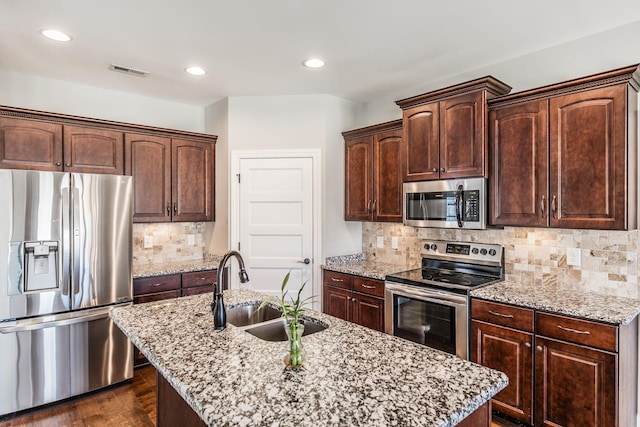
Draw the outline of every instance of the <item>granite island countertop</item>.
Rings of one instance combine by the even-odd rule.
[[[209,426],[240,425],[318,426],[329,425],[359,425],[376,426],[389,425],[452,426],[477,409],[507,385],[508,379],[504,374],[439,351],[372,330],[314,311],[308,311],[309,316],[327,325],[328,329],[304,337],[303,342],[307,355],[304,369],[297,371],[286,370],[282,361],[285,343],[264,341],[230,325],[222,332],[213,331],[210,309],[211,295],[199,295],[162,302],[136,305],[112,310],[110,316],[179,394]],[[223,293],[227,307],[263,300],[264,295],[248,290],[230,290]]]
[[[492,301],[506,303],[549,312],[609,323],[627,325],[640,313],[640,298],[621,297],[605,290],[594,291],[587,286],[568,286],[553,280],[540,284],[524,284],[512,279],[507,280],[470,291],[471,297]]]

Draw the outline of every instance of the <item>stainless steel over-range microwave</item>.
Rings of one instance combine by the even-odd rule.
[[[458,179],[412,182],[404,183],[404,196],[403,221],[405,225],[417,227],[481,229],[486,228],[487,190],[487,180],[483,178],[471,178],[469,179]]]

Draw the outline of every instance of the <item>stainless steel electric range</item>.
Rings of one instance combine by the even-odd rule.
[[[469,331],[470,315],[469,292],[473,289],[494,283],[504,278],[504,251],[501,245],[464,242],[432,241],[424,241],[421,253],[423,265],[419,268],[386,276],[385,289],[385,328],[387,333],[453,354],[465,359],[469,358]]]

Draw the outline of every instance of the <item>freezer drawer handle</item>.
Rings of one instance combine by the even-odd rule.
[[[54,327],[70,325],[104,318],[108,317],[109,311],[113,308],[111,307],[105,308],[85,313],[78,313],[78,315],[71,317],[66,317],[58,320],[46,321],[19,321],[7,326],[0,326],[0,334],[6,334],[36,330]]]

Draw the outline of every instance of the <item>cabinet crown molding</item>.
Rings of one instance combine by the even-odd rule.
[[[396,120],[374,125],[342,132],[343,137],[346,139],[351,139],[357,137],[372,135],[384,131],[402,129],[402,119]]]
[[[188,138],[192,140],[199,140],[203,142],[215,143],[218,137],[216,135],[185,131],[142,125],[113,121],[56,113],[5,106],[0,106],[0,116],[42,121],[67,125],[71,125],[91,127],[99,127],[103,129],[108,129],[125,132],[131,132],[177,138]]]
[[[465,93],[483,90],[487,92],[488,98],[508,94],[513,88],[505,83],[491,76],[486,76],[481,78],[458,84],[426,93],[408,98],[396,101],[396,104],[403,109],[413,107]]]
[[[629,66],[620,68],[602,73],[595,74],[548,85],[507,95],[496,97],[488,101],[489,109],[510,105],[559,96],[571,93],[580,92],[598,87],[602,87],[614,85],[622,83],[628,83],[636,92],[640,91],[640,64],[636,64]]]

